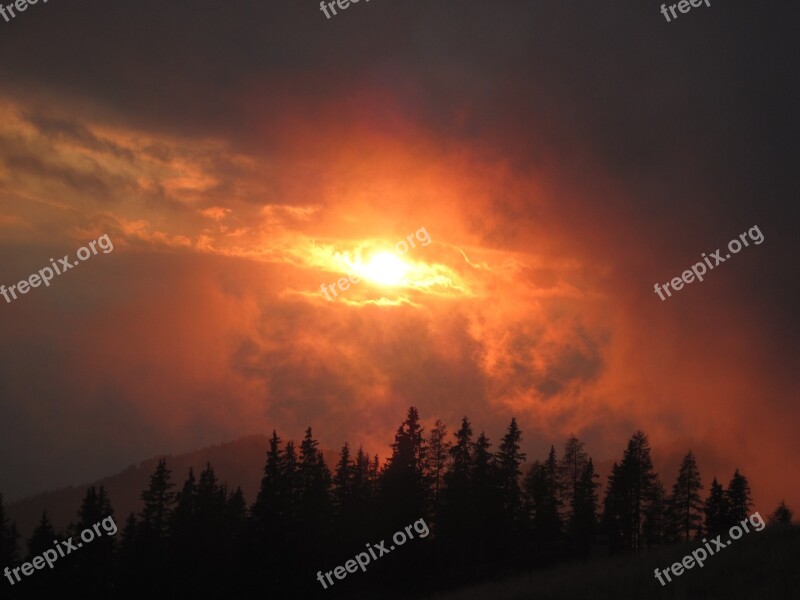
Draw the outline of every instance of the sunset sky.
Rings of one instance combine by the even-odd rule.
[[[0,28],[0,284],[9,286],[106,233],[115,246],[8,304],[0,297],[0,492],[9,500],[61,486],[92,481],[156,454],[183,452],[275,428],[286,439],[298,439],[310,424],[323,448],[338,449],[346,441],[383,456],[409,405],[417,405],[427,428],[439,417],[454,431],[464,414],[496,444],[513,415],[519,420],[530,462],[575,432],[605,473],[637,428],[649,434],[658,472],[669,489],[686,450],[695,450],[707,493],[712,475],[726,483],[737,466],[751,480],[756,510],[770,513],[781,499],[800,509],[798,367],[798,99],[797,6],[719,1],[666,24],[656,2],[449,1],[371,0],[326,20],[315,1],[41,2]],[[653,290],[756,225],[765,237],[663,302]],[[355,271],[367,276],[329,302],[319,288]],[[394,245],[424,227],[432,242],[398,254]]]

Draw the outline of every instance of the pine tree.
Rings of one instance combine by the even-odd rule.
[[[645,511],[643,527],[644,537],[648,546],[660,545],[677,537],[677,523],[671,519],[670,502],[664,486],[660,480],[656,479],[653,486],[652,499]]]
[[[575,509],[575,500],[580,479],[589,457],[584,450],[584,443],[571,434],[564,446],[564,454],[559,462],[558,469],[560,484],[559,488],[561,503],[565,510],[566,523],[572,522]]]
[[[513,417],[506,433],[503,438],[496,455],[496,459],[498,483],[498,489],[502,510],[508,526],[512,528],[518,525],[524,520],[523,501],[522,492],[520,487],[521,465],[525,460],[526,454],[520,451],[521,431]]]
[[[424,469],[427,453],[427,445],[423,436],[423,429],[420,425],[418,410],[412,406],[408,411],[406,420],[398,427],[392,447],[392,453],[381,477],[381,503],[387,527],[392,527],[391,523],[413,520],[428,514],[427,510],[430,493],[424,474]]]
[[[465,415],[458,431],[454,434],[455,442],[449,450],[450,464],[444,475],[444,488],[442,494],[442,507],[437,515],[438,527],[438,534],[442,543],[442,558],[454,572],[464,575],[469,571],[469,566],[476,558],[470,550],[473,543],[470,533],[471,527],[476,524],[473,518],[475,508],[471,500],[472,488],[471,484],[472,462],[474,444],[472,440],[472,426]]]
[[[334,505],[337,511],[337,514],[341,517],[352,495],[354,468],[350,455],[349,443],[345,442],[340,454],[339,460],[334,473],[333,480],[334,489],[333,491]]]
[[[749,516],[752,505],[750,488],[747,478],[739,473],[737,468],[726,490],[726,496],[729,506],[729,518],[728,527],[738,524]]]
[[[722,486],[718,483],[716,478],[714,478],[711,485],[709,495],[705,502],[704,510],[705,516],[705,534],[709,537],[714,537],[727,531],[730,511],[727,497]]]
[[[141,494],[143,506],[140,516],[142,520],[140,527],[140,532],[146,543],[163,539],[167,534],[168,522],[176,494],[172,491],[174,484],[170,482],[171,472],[166,466],[166,460],[162,458],[158,462],[157,468],[151,477],[148,489]]]
[[[637,552],[642,546],[642,530],[645,512],[653,501],[654,488],[656,477],[653,467],[647,435],[638,430],[629,441],[621,463],[615,466],[610,477],[605,504],[604,521],[613,548]]]
[[[497,469],[494,455],[490,450],[492,445],[485,433],[481,432],[474,445],[468,484],[469,491],[465,498],[468,503],[467,512],[468,520],[474,524],[470,529],[474,544],[490,551],[499,545],[499,537],[496,525],[501,516],[499,502],[496,494],[497,480]]]
[[[677,480],[673,487],[669,503],[669,509],[680,540],[689,541],[693,532],[698,537],[702,530],[702,518],[703,504],[699,492],[702,488],[700,476],[693,453],[690,450],[681,463]]]
[[[533,532],[538,540],[547,544],[552,544],[558,541],[561,535],[562,525],[559,510],[560,504],[558,466],[555,450],[552,445],[545,463],[535,460],[525,479],[525,486],[528,499],[531,509]]]
[[[599,477],[595,472],[591,457],[583,467],[575,492],[572,516],[568,524],[568,531],[579,554],[585,556],[589,554],[591,546],[597,527],[597,518],[598,500],[597,489],[600,484],[596,481]]]
[[[298,487],[296,505],[298,521],[298,533],[296,549],[304,561],[317,562],[325,550],[325,541],[328,536],[332,512],[329,490],[331,483],[331,474],[318,447],[318,442],[313,438],[312,429],[308,427],[300,447],[300,455],[297,470]]]
[[[41,555],[46,551],[53,548],[53,542],[56,538],[57,534],[52,524],[47,515],[47,511],[43,511],[42,516],[27,544],[28,548],[28,561],[36,556]]]
[[[267,458],[261,483],[257,498],[251,512],[257,534],[260,539],[266,539],[267,533],[271,528],[271,521],[285,516],[286,510],[284,489],[285,485],[282,480],[283,470],[283,452],[280,448],[281,440],[276,431],[273,430],[267,453]]]
[[[438,512],[441,502],[441,495],[444,484],[444,476],[448,462],[451,443],[446,439],[447,433],[446,425],[442,421],[437,419],[428,439],[428,453],[425,471],[430,481],[432,492],[432,496],[431,500],[434,513]]]
[[[769,521],[771,525],[787,525],[791,524],[793,516],[793,512],[785,503],[782,499],[776,510],[769,516]]]

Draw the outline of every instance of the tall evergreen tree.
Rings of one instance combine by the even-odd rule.
[[[551,545],[559,540],[562,530],[562,524],[559,512],[560,502],[559,496],[560,490],[558,465],[555,450],[552,445],[545,463],[535,460],[525,479],[525,486],[531,512],[533,531],[535,536],[540,542]]]
[[[712,482],[710,489],[709,495],[705,502],[704,510],[705,518],[705,535],[709,537],[714,537],[725,532],[727,530],[730,519],[730,511],[727,497],[722,486],[717,481],[716,476]]]
[[[298,542],[299,554],[306,560],[313,561],[320,560],[329,534],[329,526],[333,512],[330,499],[331,473],[324,461],[323,453],[318,450],[318,442],[313,438],[312,429],[308,427],[300,447],[300,454],[297,472],[299,487],[297,491],[297,512],[299,533]]]
[[[408,411],[406,420],[399,426],[392,446],[392,454],[381,477],[381,503],[383,507],[387,528],[396,527],[395,523],[417,519],[428,514],[427,510],[430,493],[424,474],[424,469],[427,453],[427,445],[423,436],[423,429],[420,425],[418,410],[412,406]]]
[[[284,462],[283,452],[280,447],[281,439],[274,429],[270,440],[264,472],[256,500],[251,512],[257,534],[262,539],[266,539],[270,530],[272,522],[285,516],[286,510],[285,483],[282,479]]]
[[[567,524],[573,519],[576,498],[581,477],[588,460],[588,456],[584,450],[584,443],[571,434],[564,446],[564,453],[558,465],[558,470],[560,482],[559,489],[561,504],[564,509]]]
[[[447,430],[446,426],[442,421],[437,419],[428,439],[428,451],[425,471],[430,481],[432,496],[431,501],[434,513],[437,513],[441,504],[441,496],[444,483],[444,476],[448,462],[451,444],[447,439]]]
[[[588,555],[597,529],[597,519],[598,499],[597,488],[599,487],[598,476],[595,472],[592,459],[589,458],[582,470],[575,493],[572,514],[567,526],[567,530],[579,554],[584,556]]]
[[[496,454],[498,491],[501,505],[507,525],[513,529],[525,521],[523,497],[520,485],[521,465],[525,460],[526,456],[520,449],[521,438],[522,434],[514,417],[511,422]]]
[[[703,503],[699,493],[702,488],[700,476],[693,453],[690,450],[681,463],[677,480],[673,487],[669,503],[669,509],[680,540],[689,541],[693,532],[698,537],[702,530],[702,521]]]
[[[28,559],[30,560],[36,556],[42,555],[45,551],[53,548],[53,542],[56,538],[57,534],[52,524],[47,515],[47,511],[43,511],[42,516],[27,544],[28,550]]]
[[[454,433],[455,440],[450,449],[450,464],[444,476],[444,489],[442,495],[442,508],[437,518],[439,524],[438,531],[442,545],[442,561],[461,577],[468,573],[470,564],[475,560],[474,553],[470,551],[472,540],[469,533],[470,525],[474,525],[472,519],[474,508],[471,498],[472,489],[471,485],[472,461],[474,444],[472,440],[473,431],[468,418],[464,416],[458,431]]]
[[[793,511],[785,504],[784,500],[781,500],[780,504],[773,513],[769,516],[769,521],[771,525],[790,525],[793,517]]]
[[[645,511],[644,515],[643,532],[644,538],[648,546],[655,546],[677,539],[678,524],[671,517],[669,497],[662,482],[657,478],[654,482],[651,501]]]
[[[653,467],[647,435],[638,430],[629,441],[620,464],[615,466],[610,477],[606,495],[604,521],[613,549],[639,551],[642,546],[642,530],[645,512],[652,502],[656,477]]]
[[[729,518],[728,527],[738,524],[749,516],[752,506],[750,486],[746,477],[740,474],[737,468],[726,490],[726,496],[729,506]]]
[[[140,495],[144,505],[140,514],[141,519],[140,530],[141,537],[148,543],[152,540],[157,541],[163,539],[168,534],[168,523],[175,497],[173,490],[174,485],[171,481],[171,472],[166,466],[166,460],[162,458],[158,462],[155,472],[151,475],[149,488]]]

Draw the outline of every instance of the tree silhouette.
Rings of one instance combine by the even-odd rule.
[[[680,465],[678,477],[673,487],[669,502],[669,509],[676,528],[676,532],[680,539],[687,541],[691,539],[692,531],[698,537],[702,530],[702,519],[703,503],[698,492],[703,488],[693,452],[689,451]]]
[[[381,504],[383,508],[384,521],[388,524],[394,522],[409,522],[426,514],[430,495],[424,476],[424,467],[427,454],[427,447],[419,421],[419,415],[416,407],[410,407],[405,421],[399,426],[391,447],[392,453],[381,476]]]
[[[629,439],[621,461],[613,465],[603,501],[602,526],[608,540],[598,534],[598,475],[580,440],[570,435],[560,461],[554,446],[522,476],[521,431],[513,417],[495,453],[485,431],[473,442],[473,428],[466,415],[449,441],[445,424],[438,419],[426,440],[416,408],[410,407],[391,444],[391,454],[383,465],[359,447],[355,456],[345,440],[331,473],[309,426],[298,449],[291,440],[284,445],[275,430],[269,440],[261,484],[250,512],[240,486],[230,492],[208,462],[196,478],[192,467],[177,495],[166,462],[161,458],[143,493],[140,515],[130,514],[119,536],[102,534],[75,554],[26,584],[30,597],[44,597],[51,589],[78,589],[89,597],[115,598],[228,596],[251,597],[309,598],[321,592],[314,574],[317,569],[329,570],[380,539],[395,544],[391,535],[423,517],[431,534],[411,552],[392,553],[393,570],[415,576],[395,579],[389,587],[377,568],[324,592],[327,597],[417,597],[507,570],[540,568],[567,557],[587,557],[607,544],[611,551],[631,551],[691,537],[700,528],[700,474],[691,451],[684,457],[669,499],[653,468],[647,436],[638,431]],[[736,470],[726,490],[714,479],[703,507],[706,533],[714,537],[748,516],[751,506],[748,480]],[[74,536],[114,514],[105,488],[88,487],[69,532]],[[27,544],[30,558],[52,548],[55,532],[45,512]],[[16,560],[8,540],[17,540],[0,500],[0,546],[9,565]],[[792,511],[782,502],[769,521],[791,523]]]
[[[671,541],[677,537],[677,524],[671,517],[672,513],[669,504],[669,499],[663,484],[660,480],[656,479],[653,486],[651,501],[645,510],[643,527],[644,537],[648,546],[655,546],[660,545],[667,541]]]
[[[653,468],[647,436],[638,430],[630,439],[620,464],[615,464],[610,477],[605,501],[604,520],[613,549],[618,550],[639,551],[642,546],[642,529],[644,514],[653,500],[656,475]]]
[[[438,512],[441,506],[441,499],[442,489],[444,485],[444,474],[449,462],[449,451],[452,444],[446,439],[447,435],[447,430],[446,426],[442,421],[437,419],[428,439],[428,452],[425,470],[430,482],[431,492],[431,504],[434,513]]]
[[[715,477],[712,482],[710,489],[709,495],[705,502],[704,510],[705,518],[705,534],[709,537],[714,537],[725,532],[728,527],[730,510],[727,496]]]
[[[793,511],[787,506],[783,500],[781,500],[780,504],[772,514],[769,517],[770,524],[775,525],[788,525],[792,523]]]
[[[748,517],[752,508],[751,493],[747,478],[740,474],[737,468],[725,492],[729,507],[727,528],[739,523]]]
[[[576,498],[578,494],[578,488],[583,471],[588,461],[588,456],[584,450],[584,443],[571,434],[564,446],[564,453],[558,464],[560,505],[564,508],[564,515],[568,530],[573,528]]]
[[[559,509],[561,504],[560,497],[560,480],[555,448],[551,445],[547,460],[543,463],[535,460],[525,479],[525,487],[531,509],[533,532],[537,539],[552,544],[560,539],[562,531],[562,523]]]
[[[600,484],[596,481],[599,477],[595,472],[593,463],[590,457],[582,469],[575,492],[571,517],[567,525],[567,531],[573,542],[575,551],[581,556],[589,555],[591,545],[597,529],[597,516],[598,500],[597,489]]]

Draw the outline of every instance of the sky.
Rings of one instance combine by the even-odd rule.
[[[323,448],[338,449],[345,441],[385,457],[394,432],[411,404],[418,407],[427,430],[438,417],[454,432],[464,414],[497,445],[513,415],[520,425],[529,462],[574,433],[606,470],[636,429],[649,434],[657,469],[669,489],[685,451],[695,451],[707,491],[713,475],[725,483],[739,467],[753,486],[755,510],[770,513],[781,499],[800,509],[797,350],[798,51],[793,3],[711,2],[667,23],[654,2],[371,0],[327,19],[314,1],[38,2],[37,3],[0,27],[0,281],[12,285],[105,234],[114,246],[10,303],[0,300],[0,489],[7,500],[112,474],[137,461],[275,430],[285,439],[299,439],[310,425]],[[653,289],[755,227],[764,236],[663,302]],[[357,273],[363,278],[328,301],[319,287]],[[401,255],[395,246],[410,235],[417,244]]]

